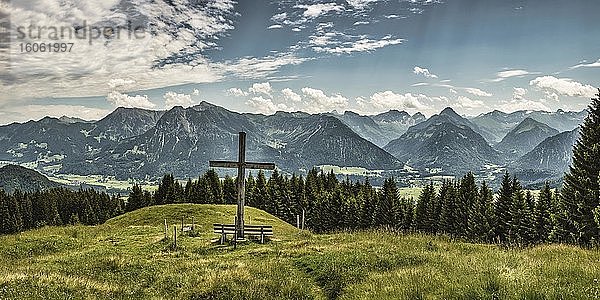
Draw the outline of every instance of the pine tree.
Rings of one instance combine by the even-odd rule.
[[[269,201],[270,203],[269,196],[267,189],[267,181],[264,172],[260,169],[259,172],[257,176],[255,192],[255,199],[254,201],[256,205],[256,208],[258,208],[262,210],[266,210],[266,205]]]
[[[367,177],[365,181],[360,190],[361,208],[360,214],[361,214],[360,220],[361,224],[361,228],[365,229],[370,227],[374,225],[374,215],[377,201],[376,194],[371,185]]]
[[[467,231],[468,230],[469,222],[468,221],[470,212],[478,196],[478,191],[477,186],[475,182],[474,176],[472,172],[468,172],[461,180],[459,185],[458,196],[458,206],[456,211],[458,224],[456,228],[458,236],[465,238],[469,237]]]
[[[414,226],[415,230],[422,232],[433,232],[432,227],[432,216],[434,209],[435,194],[435,190],[432,182],[430,182],[422,191],[420,194],[416,205],[415,212]]]
[[[575,145],[573,149],[573,159],[569,172],[565,175],[563,187],[560,196],[561,205],[564,210],[564,215],[567,223],[572,223],[574,228],[564,228],[575,238],[576,242],[582,245],[589,245],[593,239],[598,241],[600,231],[599,227],[594,218],[594,211],[599,205],[600,189],[599,185],[600,163],[600,88],[595,98],[591,98],[592,101],[588,108],[588,115],[580,129],[580,137]]]
[[[129,212],[144,207],[148,205],[145,201],[144,192],[139,185],[135,184],[132,188],[131,192],[130,192],[125,211]]]
[[[522,245],[526,245],[530,243],[532,238],[531,239],[533,224],[533,218],[525,196],[520,185],[517,180],[516,185],[513,185],[513,197],[510,211],[511,217],[508,240],[511,243]]]
[[[237,202],[237,191],[236,182],[233,178],[228,175],[226,175],[223,181],[223,200],[225,204],[236,204]]]
[[[375,225],[379,226],[394,227],[396,226],[396,219],[395,215],[397,208],[395,207],[397,200],[398,194],[395,180],[392,178],[387,178],[384,182],[381,194],[375,210]]]
[[[492,240],[494,236],[493,200],[493,196],[492,192],[485,182],[482,182],[477,198],[470,212],[468,223],[468,236],[470,240],[480,242],[487,242]]]
[[[548,241],[553,226],[551,216],[551,210],[553,199],[552,201],[553,196],[549,184],[546,182],[543,189],[541,190],[537,201],[535,205],[534,214],[534,226],[535,236],[534,238],[535,242],[542,243]]]
[[[442,184],[438,197],[439,199],[438,201],[442,207],[441,206],[441,210],[440,219],[438,225],[438,231],[447,234],[451,236],[455,236],[457,232],[457,228],[458,224],[455,213],[457,209],[456,205],[456,198],[457,196],[455,183],[451,181],[445,180]]]
[[[495,215],[497,223],[496,226],[496,236],[502,241],[506,241],[508,237],[508,233],[510,229],[510,223],[512,218],[510,214],[510,210],[512,205],[513,191],[513,182],[510,175],[507,171],[503,176],[500,189],[498,192],[498,198],[495,204]]]
[[[214,204],[224,204],[223,197],[223,190],[221,182],[217,173],[213,169],[209,169],[204,175],[204,179],[206,188],[210,191],[209,193],[211,197],[207,203]]]

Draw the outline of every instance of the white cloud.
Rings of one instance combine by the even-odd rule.
[[[37,120],[47,116],[56,117],[66,116],[84,119],[85,120],[98,120],[104,117],[110,113],[110,110],[96,108],[79,105],[26,105],[24,106],[18,106],[3,108],[0,112],[0,125],[8,124],[14,122],[25,122],[31,120]]]
[[[112,104],[117,107],[124,107],[131,108],[135,107],[138,108],[151,109],[157,106],[151,102],[150,102],[147,95],[139,95],[131,96],[115,91],[113,91],[108,94],[106,100]]]
[[[550,111],[550,109],[547,105],[543,103],[545,100],[535,101],[524,98],[528,93],[528,89],[518,87],[514,87],[513,92],[512,99],[507,101],[502,101],[498,106],[499,109],[505,112],[511,112],[521,110],[535,110]]]
[[[428,86],[429,84],[430,83],[421,82],[420,83],[416,83],[411,85],[413,87],[424,86]]]
[[[374,93],[368,100],[363,98],[357,98],[357,102],[363,111],[368,112],[376,112],[385,111],[393,109],[420,110],[425,110],[429,108],[428,105],[424,104],[425,101],[439,100],[442,98],[436,98],[434,99],[422,94],[417,94],[407,93],[403,95],[394,93],[394,92],[388,90],[388,91]]]
[[[485,97],[491,97],[492,95],[491,93],[487,92],[484,91],[477,88],[465,88],[465,90],[466,92],[476,96]]]
[[[527,89],[518,87],[515,87],[513,93],[513,100],[524,100],[524,97],[527,93],[528,92]]]
[[[120,38],[102,35],[91,42],[66,38],[61,42],[74,42],[71,52],[53,54],[53,59],[49,59],[41,53],[21,56],[17,47],[10,47],[11,67],[0,70],[1,75],[10,75],[13,80],[0,83],[3,92],[0,99],[10,101],[27,96],[33,98],[91,96],[105,95],[116,89],[122,92],[155,88],[187,83],[212,82],[220,80],[223,75],[222,65],[215,64],[198,53],[216,46],[215,39],[233,29],[234,1],[228,0],[210,2],[204,5],[187,5],[177,4],[176,9],[160,1],[135,1],[135,6],[129,1],[81,1],[41,0],[37,1],[9,1],[3,8],[11,17],[12,27],[34,25],[58,28],[71,28],[85,20],[88,26],[109,26],[126,28],[129,20],[135,25],[147,26],[142,38],[127,38],[132,33],[126,29],[119,30]],[[36,40],[26,36],[21,42],[31,42]],[[152,35],[148,28],[152,24]],[[173,57],[181,58],[174,61]]]
[[[375,3],[379,0],[346,0],[347,3],[355,9],[358,10],[362,10],[368,7],[370,4]]]
[[[520,69],[515,69],[513,70],[509,70],[501,71],[496,74],[497,78],[490,81],[495,82],[499,82],[507,79],[513,77],[521,77],[527,75],[539,74]]]
[[[577,65],[571,67],[568,69],[575,69],[585,67],[600,67],[600,58],[598,61],[591,63],[587,63],[583,62]]]
[[[293,102],[301,102],[301,100],[302,100],[300,95],[294,92],[291,89],[287,88],[286,88],[281,91],[281,92],[283,95],[285,100],[289,100]]]
[[[271,17],[271,20],[274,22],[281,22],[287,19],[287,13],[285,12],[274,15],[274,16]]]
[[[239,97],[243,97],[248,95],[248,93],[244,91],[239,88],[231,88],[227,90],[226,94],[232,96]]]
[[[371,23],[368,21],[357,21],[353,23],[353,26],[363,25],[367,25]]]
[[[563,95],[571,96],[576,97],[593,97],[597,91],[593,86],[583,84],[572,80],[568,78],[558,78],[551,76],[542,76],[530,81],[530,85],[550,93],[554,92]]]
[[[228,63],[225,67],[227,71],[239,77],[247,79],[259,79],[275,73],[282,67],[290,65],[297,65],[309,60],[311,60],[311,58],[298,57],[290,53],[284,53],[260,58],[252,57],[247,57],[240,59],[236,62]]]
[[[322,90],[307,87],[300,89],[306,98],[307,111],[312,113],[329,112],[333,110],[344,110],[348,104],[348,99],[339,94],[335,94],[331,96],[327,96]]]
[[[165,93],[163,97],[165,101],[165,107],[166,109],[170,109],[176,106],[189,107],[194,105],[195,104],[193,100],[191,99],[191,95],[185,94],[181,94],[169,91],[170,92]]]
[[[375,40],[362,36],[357,39],[354,37],[338,33],[328,33],[318,36],[311,36],[311,43],[316,46],[312,48],[318,52],[325,52],[333,54],[350,54],[354,52],[368,52],[391,45],[401,44],[404,40],[402,39],[395,39],[388,35],[379,40]],[[340,36],[349,41],[343,42],[336,39],[332,39],[336,36]]]
[[[306,5],[296,5],[295,8],[299,8],[304,9],[303,16],[307,18],[316,18],[322,15],[326,14],[330,12],[339,12],[344,10],[344,7],[335,3],[316,3],[318,4]]]
[[[500,110],[508,113],[521,110],[532,110],[551,111],[551,109],[543,103],[538,101],[527,100],[515,100],[505,101],[501,103],[498,107]]]
[[[197,96],[201,93],[200,92],[198,89],[194,89],[192,93],[192,95]]]
[[[296,32],[300,32],[301,30],[301,28],[295,27],[296,28],[292,28],[292,31]]]
[[[281,104],[275,105],[271,99],[266,99],[261,96],[253,97],[245,103],[256,110],[256,112],[264,114],[272,114],[279,110],[288,110],[288,108],[285,104]]]
[[[253,93],[254,94],[264,94],[272,98],[271,93],[273,90],[269,82],[264,82],[266,83],[255,83],[249,88],[249,92]]]
[[[270,26],[266,29],[279,29],[283,28],[283,26],[279,24],[275,24]]]
[[[483,102],[479,100],[473,100],[467,97],[461,96],[459,96],[456,101],[456,105],[463,108],[470,109],[479,108],[485,105]]]
[[[431,78],[438,78],[438,76],[434,74],[430,73],[430,72],[428,69],[419,67],[420,66],[415,66],[413,70],[413,73],[419,75],[423,75],[424,77]]]

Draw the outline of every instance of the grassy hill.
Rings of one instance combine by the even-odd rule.
[[[49,227],[0,238],[0,299],[90,299],[99,298],[124,299],[587,299],[600,297],[600,251],[561,245],[547,245],[526,249],[505,249],[497,246],[472,244],[453,241],[447,238],[415,235],[398,235],[376,231],[319,235],[302,232],[262,211],[250,208],[246,212],[252,223],[270,224],[274,226],[275,240],[264,245],[252,243],[234,247],[211,244],[210,240],[218,237],[210,232],[213,222],[231,222],[235,206],[179,204],[146,208],[117,217],[100,226]],[[179,224],[182,215],[190,220],[193,214],[200,232],[198,237],[181,236],[178,250],[171,250],[169,240],[163,240],[163,219],[167,219],[169,224]]]

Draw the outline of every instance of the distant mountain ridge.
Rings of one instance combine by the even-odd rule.
[[[275,162],[284,172],[304,171],[318,165],[332,165],[365,168],[371,170],[401,170],[405,163],[419,170],[439,170],[444,173],[460,175],[469,170],[475,171],[485,168],[504,168],[509,161],[513,161],[509,167],[515,169],[516,160],[522,161],[548,138],[557,135],[557,130],[533,117],[543,117],[567,129],[586,114],[582,112],[518,112],[507,114],[496,111],[469,119],[459,115],[449,107],[427,119],[421,113],[409,114],[403,111],[393,110],[375,115],[361,115],[353,112],[313,114],[301,112],[280,112],[270,115],[234,112],[207,102],[189,108],[175,107],[167,111],[155,111],[131,108],[119,108],[101,120],[91,121],[67,118],[44,118],[40,120],[0,126],[0,161],[27,165],[46,173],[58,173],[114,175],[118,178],[157,178],[166,173],[173,173],[179,177],[195,177],[205,170],[209,159],[235,159],[237,155],[237,132],[247,131],[247,160]],[[505,153],[507,149],[519,149],[508,158],[490,146],[489,136],[497,136],[490,124],[482,121],[496,120],[505,133],[506,142],[493,146]]]
[[[470,170],[477,170],[484,165],[499,161],[499,154],[489,146],[486,140],[471,127],[478,128],[468,120],[460,116],[450,108],[446,108],[439,114],[433,116],[426,121],[410,127],[407,132],[383,148],[401,160],[406,160],[409,165],[419,168],[440,168],[454,172],[462,172]]]
[[[515,159],[530,151],[546,138],[553,136],[559,133],[559,131],[543,123],[537,121],[529,117],[527,117],[510,131],[494,148],[502,153],[509,158]]]
[[[360,115],[351,111],[347,111],[343,114],[328,114],[340,120],[358,134],[362,137],[370,141],[380,147],[384,146],[392,140],[399,137],[408,130],[409,127],[424,121],[426,117],[420,113],[416,113],[412,116],[405,111],[392,110],[376,115],[366,116],[368,115]]]
[[[517,111],[510,113],[505,113],[497,110],[474,117],[469,120],[487,132],[489,137],[488,142],[494,144],[498,143],[517,125],[527,118],[529,118],[545,124],[561,132],[574,130],[581,123],[587,115],[587,110],[576,112],[572,111],[566,112],[560,109],[555,112],[537,111]]]

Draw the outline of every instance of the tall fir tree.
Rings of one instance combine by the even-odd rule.
[[[469,213],[470,214],[468,222],[468,236],[470,240],[480,242],[487,242],[492,240],[494,236],[494,221],[493,198],[493,194],[491,190],[484,181],[481,185],[477,198]]]
[[[226,175],[223,181],[223,200],[225,204],[236,204],[237,202],[237,191],[236,182],[233,178],[228,175]]]
[[[395,207],[397,204],[398,195],[396,183],[393,178],[389,178],[384,181],[381,193],[380,194],[379,200],[375,209],[375,215],[374,217],[375,221],[375,225],[387,227],[393,227],[397,226],[396,221],[397,207]]]
[[[573,225],[572,228],[564,228],[577,243],[583,245],[589,245],[593,240],[598,241],[600,230],[598,225],[595,221],[594,215],[594,211],[599,205],[600,190],[599,185],[600,163],[600,88],[596,97],[591,99],[591,103],[588,108],[588,115],[580,129],[580,137],[574,147],[572,163],[569,171],[565,176],[560,198],[561,205],[564,210],[564,223]]]
[[[438,201],[442,207],[441,210],[440,219],[438,225],[438,231],[447,234],[451,236],[456,236],[457,232],[458,223],[456,217],[457,204],[456,199],[457,195],[455,183],[446,179],[442,184],[440,191],[438,195]]]
[[[432,215],[435,209],[435,189],[432,182],[428,183],[420,194],[416,204],[415,213],[414,225],[414,229],[421,232],[433,232],[433,228],[432,223],[433,216]]]
[[[548,183],[546,182],[543,189],[539,193],[537,202],[535,203],[534,216],[534,238],[535,242],[539,243],[543,243],[548,241],[551,232],[553,227],[551,216],[552,206],[553,200],[553,196],[552,192]]]
[[[518,181],[513,187],[513,196],[511,208],[510,210],[511,218],[509,230],[508,242],[512,244],[525,245],[529,244],[532,239],[533,218],[524,193]]]
[[[470,212],[478,196],[478,190],[473,173],[469,171],[460,181],[457,200],[458,200],[458,206],[456,211],[457,217],[457,235],[464,238],[468,238],[468,231]]]
[[[498,198],[495,204],[495,215],[497,223],[496,226],[496,237],[501,241],[506,241],[508,237],[508,233],[510,229],[510,223],[512,219],[510,214],[510,210],[512,205],[513,191],[513,181],[510,175],[507,171],[502,178],[501,186],[498,192]]]

